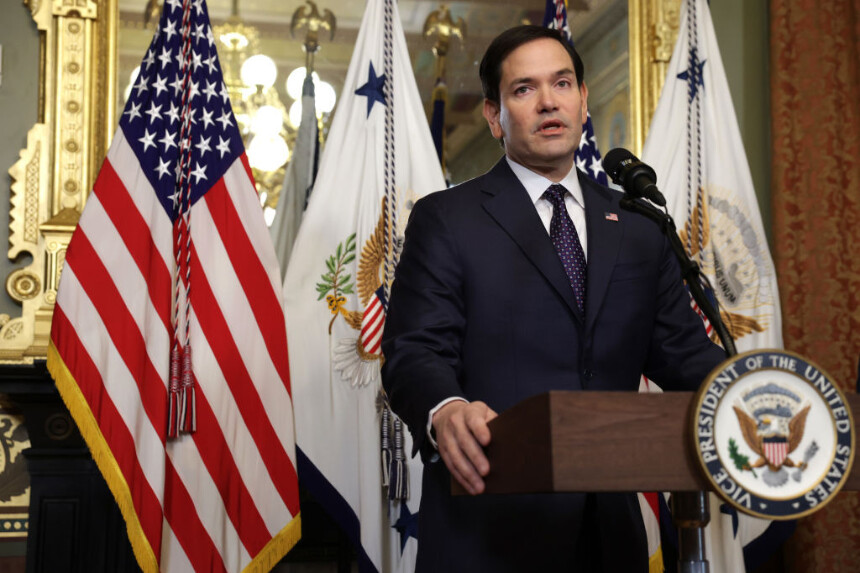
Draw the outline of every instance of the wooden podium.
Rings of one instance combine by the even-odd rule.
[[[643,394],[628,392],[572,392],[554,391],[527,399],[501,414],[489,424],[492,440],[486,451],[491,470],[485,478],[485,494],[556,492],[673,492],[673,518],[679,530],[679,571],[687,573],[708,573],[708,565],[705,557],[703,528],[710,520],[707,497],[697,492],[712,490],[710,482],[706,480],[692,444],[692,392],[676,392],[657,394]],[[860,412],[860,395],[847,393],[846,398],[852,410],[856,433]],[[852,468],[843,490],[860,490],[860,472]],[[453,478],[450,486],[455,496],[467,493]]]
[[[527,399],[506,411],[489,424],[492,440],[486,451],[492,472],[485,479],[485,493],[648,491],[688,492],[710,490],[710,485],[703,475],[691,443],[691,403],[695,395],[690,392],[670,392],[659,394],[643,394],[628,392],[574,392],[554,391]],[[860,419],[860,394],[846,394],[856,425]],[[860,471],[852,470],[843,490],[860,490]],[[466,492],[452,480],[452,492],[459,495]]]

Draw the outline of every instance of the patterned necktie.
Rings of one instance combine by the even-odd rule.
[[[585,303],[586,265],[585,255],[574,224],[567,211],[564,200],[564,194],[568,191],[561,185],[555,184],[550,186],[542,196],[553,205],[553,210],[550,225],[550,237],[567,274],[579,309],[584,312]]]

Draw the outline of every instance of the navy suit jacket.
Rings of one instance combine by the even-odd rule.
[[[636,391],[643,373],[666,390],[694,390],[725,354],[706,337],[701,319],[694,312],[667,240],[652,221],[619,208],[620,194],[578,174],[584,197],[588,243],[585,314],[579,311],[562,264],[528,194],[503,158],[486,174],[454,188],[429,195],[416,203],[410,216],[402,255],[396,272],[382,344],[384,355],[383,382],[394,411],[405,421],[426,463],[419,521],[419,571],[505,571],[540,570],[542,558],[553,571],[573,560],[585,509],[584,494],[450,497],[450,475],[442,462],[429,462],[435,453],[426,435],[427,413],[442,400],[454,396],[483,401],[499,413],[530,396],[553,390]],[[620,547],[644,546],[644,533],[635,495],[601,495],[590,510],[588,526],[604,533],[599,538],[618,542],[593,548],[609,571],[626,565],[611,565]]]

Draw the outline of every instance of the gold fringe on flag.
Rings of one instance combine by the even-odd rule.
[[[274,567],[294,546],[299,540],[301,536],[301,512],[299,512],[282,530],[269,541],[266,545],[243,570],[243,573],[269,573]]]
[[[159,569],[158,559],[145,535],[135,510],[128,485],[114,457],[88,404],[81,393],[77,383],[51,340],[47,356],[47,368],[54,380],[62,399],[75,422],[118,505],[126,524],[128,535],[136,560],[144,573],[158,573]]]
[[[649,573],[664,573],[664,566],[662,552],[662,548],[658,547],[654,553],[649,558]]]

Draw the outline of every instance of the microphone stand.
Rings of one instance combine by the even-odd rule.
[[[729,357],[736,355],[737,351],[733,340],[715,307],[705,293],[700,280],[700,268],[688,255],[677,233],[674,221],[668,214],[647,202],[625,195],[620,202],[620,208],[640,214],[654,221],[666,236],[681,268],[681,275],[688,287],[693,298],[715,329]],[[674,521],[679,533],[678,564],[680,573],[708,573],[709,567],[705,552],[704,528],[710,520],[709,505],[705,492],[672,492],[672,512]]]

